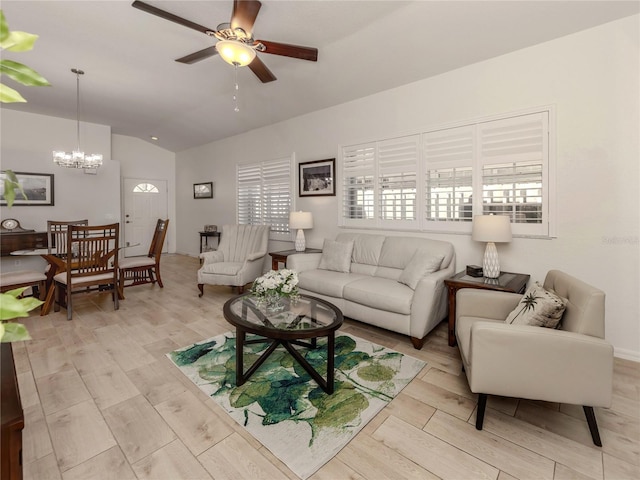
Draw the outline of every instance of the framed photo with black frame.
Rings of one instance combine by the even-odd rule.
[[[329,159],[299,163],[299,197],[316,196],[336,196],[335,183],[335,158]]]
[[[193,185],[193,199],[208,199],[213,198],[213,182],[208,182],[204,183],[198,183]]]
[[[15,189],[15,198],[13,206],[54,206],[54,174],[15,172],[14,173],[23,190],[26,200],[18,189]],[[3,170],[0,174],[0,205],[5,206],[7,205],[4,193],[5,183],[7,176]]]

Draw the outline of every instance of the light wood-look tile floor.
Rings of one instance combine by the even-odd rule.
[[[73,321],[67,321],[65,309],[41,318],[35,313],[25,321],[34,339],[13,346],[26,424],[23,434],[24,478],[28,480],[153,479],[270,479],[297,478],[290,470],[232,420],[168,361],[165,353],[231,330],[222,315],[222,304],[233,295],[230,287],[205,287],[205,295],[198,299],[196,283],[197,258],[168,254],[161,259],[165,289],[149,285],[128,288],[117,312],[108,294],[76,295]],[[490,396],[483,432],[474,428],[477,397],[469,391],[457,348],[447,347],[445,322],[433,330],[421,351],[414,350],[406,337],[347,320],[342,330],[425,360],[428,364],[397,398],[364,428],[338,455],[315,474],[312,479],[513,479],[640,479],[640,364],[616,359],[612,409],[595,409],[604,446],[594,447],[581,407]]]

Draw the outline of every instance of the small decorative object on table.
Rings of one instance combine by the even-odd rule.
[[[251,289],[251,293],[263,304],[266,306],[268,313],[274,313],[283,310],[284,306],[281,302],[282,297],[288,297],[294,299],[298,297],[298,273],[287,268],[282,270],[272,270],[255,280]]]

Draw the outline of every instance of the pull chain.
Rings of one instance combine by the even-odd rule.
[[[235,91],[233,97],[234,102],[235,106],[234,110],[235,112],[239,112],[240,110],[238,104],[239,87],[238,82],[238,66],[239,65],[235,64]]]

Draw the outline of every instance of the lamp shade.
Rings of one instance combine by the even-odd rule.
[[[476,215],[474,217],[472,231],[472,238],[474,241],[487,242],[511,242],[512,238],[510,223],[510,217],[503,215]]]
[[[289,219],[289,227],[292,229],[308,229],[313,228],[313,222],[312,213],[310,212],[296,211],[298,212],[291,212]]]
[[[216,49],[222,58],[228,63],[232,65],[245,66],[252,62],[256,55],[255,50],[250,46],[236,40],[220,40],[215,45]]]

